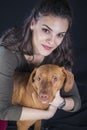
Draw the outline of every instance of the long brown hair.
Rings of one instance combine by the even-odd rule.
[[[67,0],[41,0],[37,6],[33,8],[29,16],[24,22],[24,24],[19,27],[15,27],[11,29],[10,29],[4,33],[1,39],[2,39],[0,44],[11,50],[17,51],[21,51],[21,52],[29,55],[33,55],[32,40],[32,31],[30,29],[30,24],[33,17],[36,21],[42,16],[45,16],[50,15],[57,16],[65,18],[69,21],[69,25],[68,30],[62,42],[59,47],[55,49],[49,56],[45,57],[44,63],[46,63],[57,64],[61,66],[66,66],[64,67],[70,69],[73,63],[72,58],[72,54],[71,47],[72,49],[71,43],[70,30],[72,23],[72,13],[71,8]]]

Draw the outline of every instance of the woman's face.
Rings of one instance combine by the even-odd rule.
[[[43,16],[39,18],[37,22],[36,23],[34,19],[32,19],[30,27],[32,31],[32,42],[34,54],[42,55],[43,56],[47,56],[53,52],[51,51],[54,51],[61,43],[65,35],[68,28],[68,26],[69,24],[67,19],[65,18],[57,17],[49,15],[50,16]]]

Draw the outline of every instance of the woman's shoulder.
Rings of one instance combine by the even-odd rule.
[[[19,59],[16,53],[14,53],[10,50],[3,46],[0,46],[0,64],[10,65],[14,65],[12,66],[16,65],[16,67],[19,63]]]
[[[25,60],[23,54],[20,52],[13,51],[3,46],[0,46],[0,63],[4,63],[18,67],[16,66],[20,66],[20,65],[25,63]]]
[[[4,57],[8,58],[6,57],[11,58],[13,56],[15,56],[15,52],[13,55],[13,52],[5,47],[1,45],[0,46],[0,56],[2,57],[6,56]]]

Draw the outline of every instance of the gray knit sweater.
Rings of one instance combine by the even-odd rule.
[[[24,58],[22,54],[17,52],[12,52],[4,47],[2,46],[0,46],[0,119],[5,120],[17,121],[20,117],[22,111],[22,107],[17,105],[17,106],[12,105],[11,100],[12,100],[13,86],[13,77],[14,71],[19,67],[20,69],[20,66],[24,66],[26,63]],[[81,102],[80,98],[76,84],[75,83],[73,89],[69,92],[67,94],[62,91],[62,95],[72,97],[74,99],[75,105],[74,110],[73,108],[72,112],[79,110],[80,106],[81,106]]]

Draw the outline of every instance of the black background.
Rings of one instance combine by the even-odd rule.
[[[77,119],[79,123],[75,124],[75,126],[71,127],[70,130],[74,130],[72,129],[79,130],[87,130],[87,94],[87,40],[86,42],[87,34],[87,1],[85,0],[70,0],[73,9],[74,15],[72,30],[72,38],[73,42],[74,58],[75,56],[74,61],[73,72],[75,76],[75,80],[76,80],[81,97],[82,101],[82,107],[79,113],[75,113],[75,116],[72,117],[71,121],[76,121]],[[6,30],[9,28],[13,27],[12,26],[20,24],[25,18],[29,15],[30,11],[35,4],[39,0],[35,1],[37,0],[2,0],[0,2],[0,35]],[[65,129],[64,128],[60,130],[67,130]],[[68,127],[67,129],[68,130]]]

